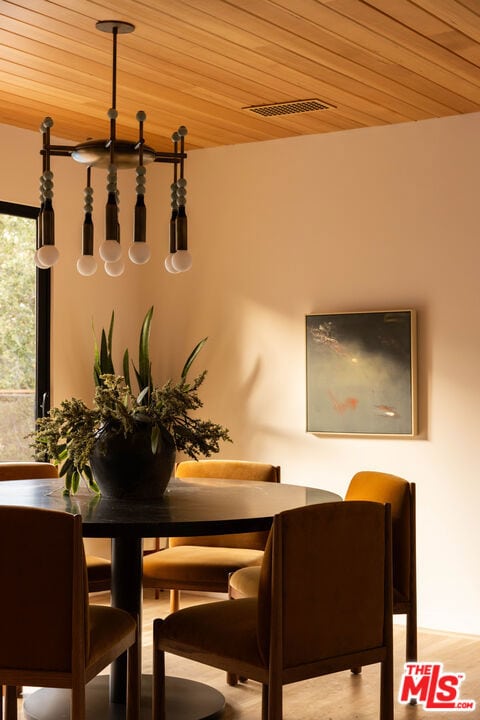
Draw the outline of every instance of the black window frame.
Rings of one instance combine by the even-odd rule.
[[[36,291],[35,314],[36,340],[35,404],[35,419],[46,415],[50,409],[50,392],[51,388],[50,373],[51,358],[50,354],[51,340],[51,269],[36,269]],[[24,218],[35,219],[38,225],[39,208],[22,204],[0,201],[0,214],[11,215]]]

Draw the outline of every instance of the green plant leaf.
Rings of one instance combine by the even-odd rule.
[[[141,405],[144,399],[147,395],[150,389],[148,386],[144,388],[143,389],[138,395],[137,398],[137,404],[140,405]]]
[[[127,348],[124,353],[123,360],[123,373],[126,385],[127,385],[131,392],[130,370],[129,364],[130,362],[129,357],[129,353],[128,348]]]
[[[67,479],[69,475],[72,471],[74,467],[73,463],[71,459],[67,459],[63,464],[59,473],[59,477],[67,476]]]
[[[114,312],[112,309],[112,313],[109,328],[108,337],[108,341],[107,345],[109,357],[111,358],[112,354],[112,342],[113,338],[114,320]]]
[[[150,334],[152,317],[154,308],[152,306],[147,313],[142,324],[139,343],[139,360],[140,390],[147,386],[151,387],[152,383],[151,372],[151,363],[149,353]]]
[[[93,476],[90,466],[86,465],[83,468],[83,473],[86,477],[87,478],[88,486],[91,490],[97,494],[100,494],[100,490]]]
[[[95,338],[94,343],[94,381],[96,386],[100,386],[102,383],[101,376],[105,374],[115,374],[112,356],[113,333],[114,325],[114,310],[112,313],[109,326],[108,337],[104,329],[102,329],[100,346],[99,348]]]
[[[152,306],[148,311],[143,321],[140,334],[139,345],[139,364],[138,369],[133,365],[138,385],[139,391],[141,391],[146,387],[153,389],[153,383],[151,371],[151,365],[149,349],[151,322],[154,308]]]
[[[72,473],[72,481],[71,490],[74,495],[78,490],[80,479],[80,475],[77,470]]]
[[[100,355],[100,375],[107,374],[115,374],[114,367],[111,355],[111,347],[108,346],[111,340],[107,340],[107,337],[104,330],[102,330],[101,344]]]
[[[100,383],[100,354],[95,332],[94,324],[92,318],[92,331],[94,339],[94,364],[93,368],[94,374],[94,382],[97,387]]]
[[[187,359],[182,370],[181,375],[181,379],[185,380],[192,364],[208,339],[208,337],[203,338],[194,348]]]
[[[71,492],[72,486],[72,476],[73,472],[70,468],[70,471],[67,472],[65,476],[65,490],[68,494]]]

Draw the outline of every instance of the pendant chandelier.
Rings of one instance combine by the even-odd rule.
[[[59,257],[59,252],[55,245],[53,197],[54,176],[51,167],[51,157],[56,156],[68,156],[87,167],[82,240],[82,253],[77,262],[77,270],[81,275],[88,276],[96,273],[97,263],[94,256],[93,191],[91,184],[91,168],[107,168],[107,200],[105,210],[105,237],[99,248],[99,254],[105,265],[105,271],[111,276],[122,275],[124,268],[120,241],[119,208],[119,196],[117,186],[117,171],[123,169],[136,169],[136,202],[134,210],[133,241],[128,250],[129,259],[136,264],[144,264],[150,259],[150,249],[146,241],[146,208],[144,199],[146,180],[146,166],[153,162],[173,164],[173,181],[171,188],[170,248],[164,264],[170,273],[184,272],[191,267],[191,257],[187,247],[186,182],[184,175],[184,161],[186,156],[183,143],[188,130],[182,125],[172,136],[173,152],[158,152],[144,143],[143,130],[146,114],[140,110],[136,116],[139,128],[137,143],[116,138],[116,119],[118,115],[116,105],[117,35],[132,32],[136,27],[130,23],[121,21],[98,21],[95,28],[113,35],[112,105],[107,114],[110,121],[110,135],[108,139],[90,140],[74,146],[52,145],[50,141],[50,132],[54,121],[46,116],[40,127],[43,136],[42,157],[42,172],[40,188],[40,207],[35,264],[41,269],[48,269],[56,263]]]

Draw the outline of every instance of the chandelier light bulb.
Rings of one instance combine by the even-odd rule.
[[[183,272],[189,270],[192,265],[192,258],[190,252],[187,250],[177,250],[172,257],[172,264],[174,268],[178,272]]]
[[[42,269],[48,269],[48,266],[44,265],[40,260],[38,256],[38,252],[40,252],[37,250],[34,255],[34,261],[37,268]]]
[[[166,270],[170,273],[175,274],[179,271],[174,268],[172,260],[174,256],[174,253],[169,253],[165,259],[164,263]]]
[[[106,240],[101,243],[99,250],[99,253],[102,260],[107,263],[114,263],[120,260],[122,252],[120,243],[115,240]]]
[[[80,275],[85,276],[90,276],[94,274],[97,269],[97,263],[95,259],[92,255],[81,255],[77,261],[77,270]]]
[[[112,277],[117,277],[123,274],[125,269],[125,265],[122,259],[112,262],[105,262],[104,269],[107,274]]]
[[[144,264],[148,262],[151,256],[150,246],[145,242],[135,242],[129,247],[128,254],[130,259],[133,263],[138,264]]]
[[[36,252],[37,260],[40,264],[36,266],[44,269],[52,267],[58,260],[59,256],[59,252],[54,245],[44,245]]]

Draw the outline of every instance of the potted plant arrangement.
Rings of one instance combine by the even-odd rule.
[[[198,418],[194,414],[203,404],[197,393],[206,376],[205,370],[190,382],[187,376],[194,361],[207,339],[200,340],[185,362],[178,383],[170,379],[159,387],[153,383],[149,346],[153,306],[144,317],[140,333],[138,367],[132,364],[139,392],[134,394],[130,378],[130,363],[128,349],[123,355],[123,375],[116,375],[112,358],[112,345],[114,317],[112,313],[108,334],[102,329],[100,348],[95,341],[94,371],[95,389],[93,408],[88,408],[83,401],[75,398],[65,400],[45,417],[38,419],[32,442],[36,458],[53,462],[60,466],[60,476],[64,478],[64,494],[76,493],[82,478],[91,490],[106,496],[123,498],[158,497],[164,493],[174,467],[176,452],[181,450],[193,459],[219,452],[219,441],[230,441],[228,430],[216,423]]]

